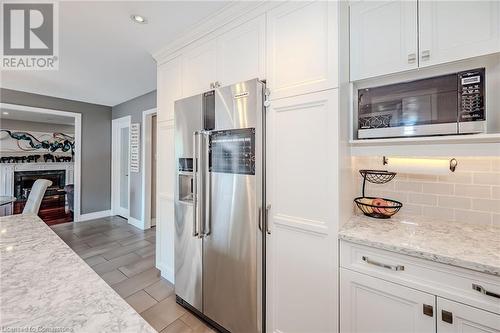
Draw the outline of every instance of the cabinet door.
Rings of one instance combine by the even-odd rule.
[[[217,40],[217,80],[220,85],[224,86],[256,78],[265,79],[265,15],[247,22],[218,37]]]
[[[338,100],[337,89],[281,99],[272,101],[267,113],[267,148],[267,198],[270,209],[268,213],[270,234],[267,238],[267,322],[268,332],[335,332],[337,328],[337,240],[336,234],[337,226],[338,196],[336,188],[338,181],[337,154],[338,138]]]
[[[340,300],[341,323],[339,331],[349,333],[371,333],[375,332],[394,333],[427,333],[436,332],[435,315],[435,296],[380,279],[346,269],[341,269]],[[432,315],[430,312],[424,313],[424,305],[428,309],[432,308]]]
[[[410,1],[366,1],[352,2],[350,6],[350,72],[352,81],[387,74],[418,68],[417,57],[417,0]]]
[[[500,333],[500,315],[495,314],[459,303],[444,299],[438,297],[437,302],[437,329],[439,333]]]
[[[181,58],[174,58],[168,62],[159,66],[158,65],[157,78],[157,108],[158,122],[174,119],[174,102],[182,97],[181,61]]]
[[[174,222],[174,197],[175,175],[174,140],[174,121],[157,122],[157,147],[160,147],[157,152],[157,173],[157,209],[156,213],[157,221],[156,226],[157,230],[156,253],[156,265],[162,272],[162,276],[166,277],[170,282],[174,283],[174,237],[175,233]]]
[[[427,66],[493,53],[500,51],[500,1],[484,1],[419,1],[420,59],[420,67]]]
[[[183,97],[188,97],[207,91],[211,89],[210,84],[216,81],[216,40],[210,40],[200,45],[196,45],[186,50],[182,57],[182,93]]]
[[[271,90],[271,99],[275,99],[333,88],[338,85],[337,52],[338,39],[337,32],[337,9],[338,3],[329,1],[299,2],[292,1],[284,4],[268,12],[267,25],[267,72],[268,86]]]

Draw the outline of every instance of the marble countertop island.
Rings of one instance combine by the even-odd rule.
[[[469,269],[481,272],[500,276],[500,227],[470,223],[470,224],[433,219],[417,216],[413,217],[409,216],[403,217],[394,216],[390,219],[378,219],[362,216],[355,216],[341,228],[338,238],[351,242],[421,258],[441,263]]]
[[[7,332],[157,332],[109,286],[42,221],[36,215],[16,215],[0,218],[0,331]]]

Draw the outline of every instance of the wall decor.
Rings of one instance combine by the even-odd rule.
[[[130,127],[130,172],[135,172],[135,173],[139,172],[140,158],[140,123],[132,123]]]
[[[6,129],[0,129],[0,141],[2,142],[1,149],[3,151],[29,151],[44,150],[48,152],[55,152],[60,150],[62,152],[69,152],[74,155],[75,140],[74,137],[63,133],[47,133],[35,132],[31,133],[18,131],[13,131]]]

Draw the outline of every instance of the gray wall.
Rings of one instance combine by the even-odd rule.
[[[115,119],[131,115],[131,123],[141,123],[141,137],[143,132],[142,119],[142,112],[156,107],[156,90],[117,105],[112,108],[112,118]],[[142,151],[140,151],[141,160],[140,161],[141,165],[138,173],[130,173],[130,208],[129,213],[131,217],[142,221],[142,161]]]
[[[75,112],[82,114],[82,150],[81,155],[82,159],[81,164],[81,213],[83,214],[107,210],[111,209],[111,107],[35,94],[0,88],[0,102],[5,103]]]
[[[53,124],[41,122],[37,122],[27,121],[21,120],[7,119],[2,118],[0,122],[0,127],[3,129],[31,132],[40,132],[51,133],[60,132],[66,134],[75,134],[74,125],[57,124]]]

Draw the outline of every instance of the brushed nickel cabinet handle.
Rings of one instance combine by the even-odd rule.
[[[404,266],[402,265],[392,265],[379,262],[371,260],[366,256],[362,256],[362,260],[368,264],[369,264],[380,267],[385,268],[396,271],[404,271]]]
[[[408,54],[408,63],[410,64],[415,63],[416,59],[416,55],[415,53],[412,53]]]
[[[426,61],[430,59],[430,50],[426,50],[422,51],[421,55],[421,59],[424,61]]]
[[[500,298],[500,294],[492,292],[487,290],[483,287],[480,285],[476,284],[472,284],[472,289],[481,293],[485,295],[490,296],[496,298]]]
[[[262,230],[262,209],[260,206],[258,209],[258,227],[261,232]]]
[[[271,210],[271,206],[269,203],[266,207],[266,211],[265,209],[266,215],[266,220],[265,218],[266,222],[266,232],[269,236],[271,233],[271,231],[269,227],[269,217],[268,219],[269,213],[268,215],[270,208]]]

